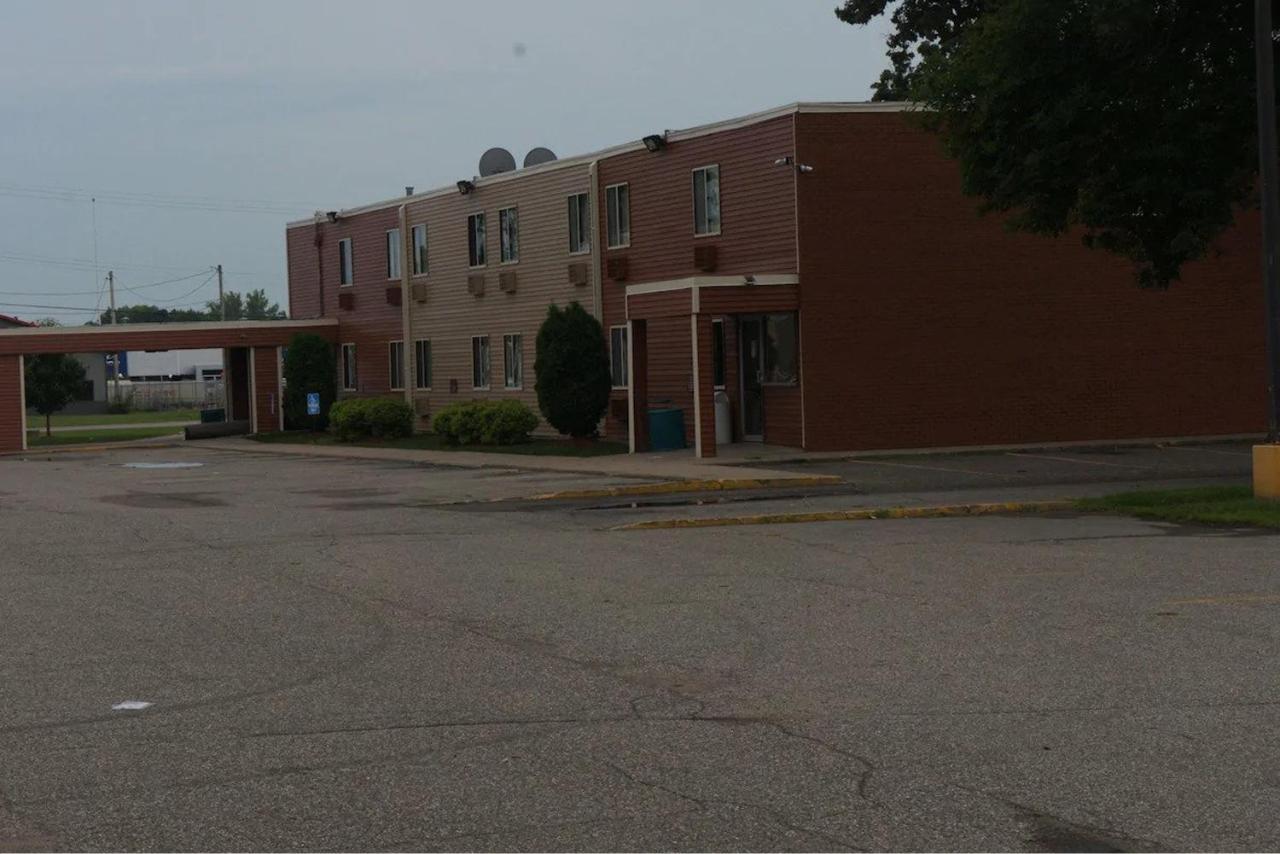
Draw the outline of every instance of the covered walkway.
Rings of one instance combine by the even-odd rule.
[[[26,410],[23,384],[25,356],[45,353],[114,352],[133,350],[176,350],[220,348],[224,351],[224,365],[229,411],[227,420],[247,420],[250,433],[282,430],[282,349],[298,333],[314,333],[336,343],[338,320],[331,318],[308,320],[214,322],[162,324],[129,324],[89,327],[38,327],[0,330],[0,453],[26,449]]]

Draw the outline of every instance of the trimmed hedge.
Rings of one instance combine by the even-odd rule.
[[[451,404],[441,409],[432,419],[432,430],[450,445],[482,444],[487,445],[508,445],[521,443],[529,441],[529,433],[538,425],[538,418],[529,407],[515,400],[478,400]]]
[[[367,439],[401,438],[412,435],[414,415],[412,408],[402,400],[369,397],[344,399],[334,403],[329,412],[330,427],[340,441],[346,442]]]

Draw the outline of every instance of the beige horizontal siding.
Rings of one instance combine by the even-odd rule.
[[[589,191],[589,171],[586,165],[550,171],[488,187],[477,188],[472,194],[430,198],[408,206],[406,236],[415,224],[427,223],[429,273],[412,279],[409,297],[411,340],[428,339],[432,342],[432,390],[413,393],[430,414],[453,402],[476,399],[514,399],[524,402],[537,414],[534,367],[536,335],[550,304],[566,305],[575,300],[592,312],[594,299],[592,255],[569,253],[568,196]],[[504,389],[503,335],[523,335],[523,389]],[[515,206],[519,222],[519,261],[511,264],[500,263],[499,210]],[[478,335],[489,336],[491,385],[488,391],[472,390],[471,338]],[[482,210],[485,214],[487,265],[481,269],[469,269],[467,217]],[[578,262],[588,266],[587,284],[577,286],[569,284],[569,266]],[[499,289],[499,273],[514,272],[518,277],[516,293],[505,293]],[[484,275],[485,289],[480,297],[467,292],[470,275]],[[413,300],[412,284],[426,283],[426,302]],[[540,423],[539,433],[555,432]]]

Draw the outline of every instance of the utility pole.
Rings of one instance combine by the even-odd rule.
[[[107,277],[109,289],[111,322],[113,326],[118,323],[115,298],[114,283],[114,275],[113,271],[108,271]],[[120,400],[119,389],[120,367],[121,353],[117,350],[113,364],[113,396],[116,402]]]
[[[222,264],[217,264],[216,269],[220,310],[220,318],[222,322],[226,322],[226,305],[223,290],[223,273]]]

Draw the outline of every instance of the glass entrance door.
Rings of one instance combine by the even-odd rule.
[[[762,385],[764,377],[763,321],[758,317],[742,317],[739,321],[739,341],[742,414],[742,433],[744,440],[763,441],[763,398]]]

